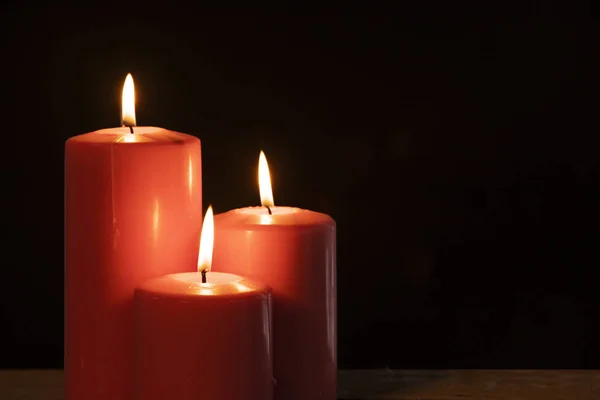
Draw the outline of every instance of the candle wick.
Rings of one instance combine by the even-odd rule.
[[[133,134],[134,134],[133,125],[129,125],[130,133]]]
[[[268,206],[264,206],[267,208],[269,216],[270,215],[272,215],[272,211],[270,207]]]
[[[205,270],[203,270],[201,271],[202,283],[207,283],[207,280],[206,275],[207,271]]]

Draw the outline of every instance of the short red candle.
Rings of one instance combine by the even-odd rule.
[[[203,227],[198,266],[199,272],[169,275],[146,282],[135,291],[136,309],[136,400],[272,400],[273,386],[271,330],[271,290],[265,284],[228,273],[208,272],[212,259],[214,228],[212,208],[208,208]]]
[[[270,327],[270,290],[266,285],[231,274],[212,272],[206,273],[207,283],[201,283],[201,272],[168,275],[149,281],[136,290],[136,344],[137,348],[136,377],[136,400],[272,400],[273,382]]]
[[[261,182],[261,200],[270,207],[253,207],[234,210],[215,216],[215,241],[213,269],[217,271],[225,271],[249,277],[267,283],[273,289],[273,323],[275,395],[275,400],[332,400],[336,399],[337,373],[336,274],[336,237],[335,222],[328,215],[291,207],[275,207],[271,197],[262,193],[267,186],[270,193],[270,180],[265,186],[264,178]]]
[[[65,400],[131,400],[133,393],[134,332],[133,315],[133,294],[136,287],[146,280],[169,273],[195,271],[202,217],[202,198],[200,141],[195,137],[154,127],[135,127],[133,135],[129,127],[102,130],[70,138],[65,146]]]

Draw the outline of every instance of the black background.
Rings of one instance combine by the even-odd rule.
[[[63,147],[67,137],[119,124],[121,87],[129,71],[136,82],[138,124],[160,126],[198,136],[202,140],[204,205],[213,204],[216,212],[259,203],[256,175],[257,155],[262,148],[270,161],[276,204],[298,206],[330,214],[338,223],[339,363],[341,368],[542,367],[600,367],[600,314],[597,290],[599,180],[598,149],[598,28],[592,7],[576,0],[565,7],[542,2],[497,6],[422,5],[375,14],[361,10],[339,9],[337,15],[270,14],[262,16],[216,16],[201,9],[24,9],[5,4],[2,13],[2,125],[0,129],[2,169],[2,260],[0,270],[0,367],[63,367]]]

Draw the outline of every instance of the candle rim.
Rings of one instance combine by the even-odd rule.
[[[329,215],[297,207],[283,206],[275,206],[270,208],[274,211],[284,208],[293,210],[293,212],[287,213],[279,213],[275,212],[270,216],[264,206],[250,206],[249,207],[237,208],[221,213],[215,215],[215,229],[217,229],[217,225],[221,228],[244,226],[252,227],[254,229],[297,229],[301,228],[306,229],[326,227],[335,227],[337,222]],[[259,210],[261,209],[266,211],[260,214],[247,211],[252,210]]]
[[[147,294],[160,296],[165,298],[182,299],[186,299],[197,298],[199,302],[203,298],[227,298],[231,299],[261,296],[271,293],[271,288],[267,285],[256,280],[233,274],[216,271],[207,272],[211,274],[229,275],[240,278],[236,281],[217,284],[202,283],[199,276],[201,272],[184,272],[165,275],[145,282],[136,288],[136,294],[146,293]],[[196,277],[196,281],[192,281],[181,279],[187,276],[192,276]],[[243,285],[247,290],[241,290],[239,285]]]
[[[147,126],[134,127],[134,135],[139,135],[138,139],[143,139],[138,141],[127,142],[119,139],[131,134],[128,127],[115,127],[102,129],[74,136],[66,140],[67,144],[86,143],[97,145],[107,144],[112,145],[126,145],[149,146],[167,146],[188,144],[196,142],[200,143],[200,139],[193,135],[158,127]],[[139,133],[135,133],[136,129]]]

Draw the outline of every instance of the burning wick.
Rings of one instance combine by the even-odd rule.
[[[134,128],[135,124],[131,124],[123,122],[122,121],[122,126],[125,127],[129,128],[130,132],[130,134],[134,134]]]
[[[204,269],[201,273],[202,283],[207,283],[207,280],[206,275],[207,271],[205,270]]]
[[[131,74],[128,74],[125,80],[123,87],[121,103],[121,125],[129,128],[131,134],[134,134],[134,130],[133,127],[136,126],[135,107],[135,96],[134,83]]]
[[[272,211],[270,207],[268,206],[264,206],[267,208],[269,216],[270,215],[272,215]]]

